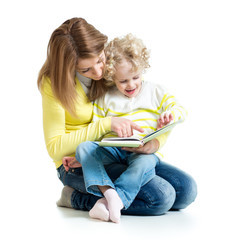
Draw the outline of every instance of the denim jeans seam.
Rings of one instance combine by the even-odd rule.
[[[62,181],[63,185],[65,185],[65,181],[67,172],[66,171],[64,167],[63,166],[62,164],[57,170],[60,176],[60,180]]]
[[[67,174],[70,174],[65,170],[64,169],[63,178],[63,184],[66,185],[66,182]]]
[[[110,183],[112,187],[113,185],[113,184],[111,180],[109,178],[108,174],[107,174],[105,169],[102,164],[99,165],[98,163],[98,170],[101,175],[102,182],[106,182],[104,183],[108,184]],[[88,180],[91,181],[93,180]],[[95,181],[94,179],[93,181]]]

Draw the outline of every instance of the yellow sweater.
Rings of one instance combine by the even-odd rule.
[[[76,90],[79,96],[76,106],[76,111],[77,117],[72,116],[62,107],[61,103],[57,100],[52,91],[50,79],[46,77],[43,80],[41,91],[42,96],[43,118],[43,125],[46,148],[50,156],[53,160],[57,168],[62,165],[62,157],[67,156],[74,155],[76,148],[81,142],[88,141],[95,141],[97,140],[107,133],[111,131],[111,117],[106,117],[95,122],[91,122],[93,115],[93,106],[91,102],[90,103],[78,79],[76,77]],[[165,144],[169,133],[165,133],[157,138],[161,147]]]
[[[92,118],[93,114],[93,106],[91,102],[89,102],[87,97],[78,79],[76,79],[76,90],[79,96],[78,100],[76,104],[76,111],[77,117],[71,116],[62,106],[58,100],[57,100],[52,91],[50,79],[46,77],[43,80],[43,84],[41,90],[42,97],[43,117],[43,125],[45,141],[48,153],[53,160],[57,169],[62,163],[62,157],[67,156],[74,154],[77,146],[82,142],[89,140],[90,141],[94,141],[98,139],[103,135],[111,131],[111,117],[107,117],[98,121],[91,123]]]

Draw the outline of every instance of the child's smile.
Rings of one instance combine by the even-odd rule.
[[[122,63],[117,66],[116,69],[117,70],[115,76],[115,83],[119,91],[129,98],[132,98],[137,96],[141,89],[141,81],[142,83],[141,77],[141,73],[132,71],[132,64],[125,60],[123,60]]]
[[[135,89],[127,90],[126,91],[127,93],[131,95],[134,94],[134,93],[136,89],[135,87]]]

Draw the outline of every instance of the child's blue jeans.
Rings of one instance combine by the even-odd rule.
[[[160,161],[155,168],[156,172],[156,176],[142,187],[135,199],[128,209],[124,209],[120,212],[125,215],[132,215],[151,216],[163,214],[172,209],[175,210],[183,209],[189,206],[195,199],[197,195],[197,186],[195,180],[188,174],[180,169],[165,162]],[[71,204],[73,208],[77,210],[90,211],[100,197],[87,193],[83,177],[82,167],[76,168],[71,168],[67,172],[62,164],[57,170],[58,176],[62,183],[75,189],[71,197]],[[125,171],[127,167],[125,164],[114,163],[105,166],[107,172],[113,182]]]
[[[141,187],[151,180],[155,175],[155,169],[156,165],[159,161],[158,157],[154,154],[138,154],[125,151],[120,148],[114,147],[99,147],[98,143],[94,142],[87,141],[87,142],[82,143],[77,147],[76,154],[76,158],[82,165],[83,174],[86,188],[87,192],[95,195],[101,197],[103,196],[98,186],[110,186],[116,190],[124,205],[124,209],[127,209],[131,204],[137,195]],[[126,164],[128,167],[113,183],[106,171],[104,166],[114,163]]]

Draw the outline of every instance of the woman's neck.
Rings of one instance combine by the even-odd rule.
[[[88,92],[90,88],[92,83],[92,79],[82,76],[80,73],[76,72],[76,75],[82,86],[85,93],[89,93]]]

